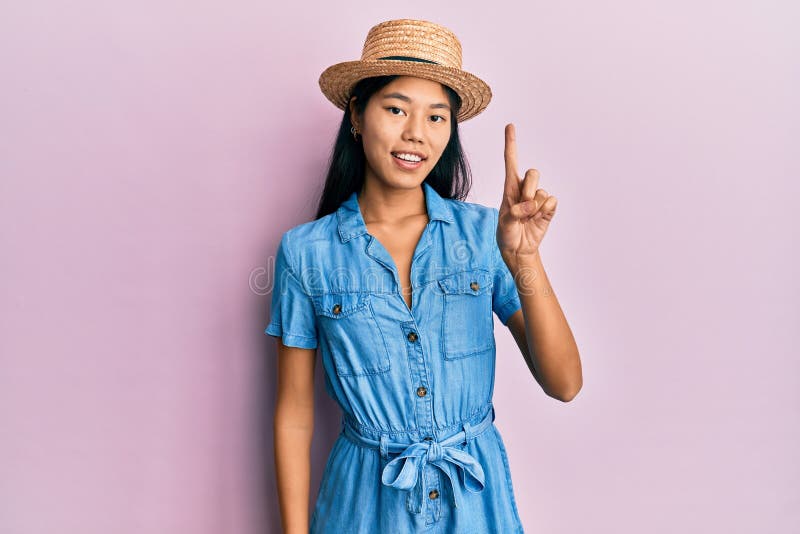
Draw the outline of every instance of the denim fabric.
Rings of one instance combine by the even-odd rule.
[[[310,528],[311,533],[509,533],[522,532],[504,443],[494,421],[493,393],[495,370],[494,313],[504,325],[521,305],[513,278],[500,255],[495,236],[498,209],[442,197],[424,181],[423,187],[429,220],[414,251],[411,267],[412,305],[410,310],[400,293],[400,279],[391,256],[378,240],[368,233],[354,192],[333,214],[293,227],[284,233],[277,250],[270,322],[264,333],[281,338],[286,345],[320,350],[326,390],[342,409],[342,429],[329,455],[318,491]]]

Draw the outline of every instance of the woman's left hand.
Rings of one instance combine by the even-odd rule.
[[[532,265],[537,260],[538,248],[555,214],[557,199],[542,189],[538,189],[539,171],[532,168],[526,171],[524,179],[520,180],[517,170],[516,142],[514,125],[510,123],[505,126],[505,178],[503,199],[499,209],[499,217],[496,238],[503,259],[512,270],[521,266]]]

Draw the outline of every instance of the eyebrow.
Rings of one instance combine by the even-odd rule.
[[[392,93],[384,94],[382,99],[396,98],[404,101],[409,103],[413,102],[411,98],[401,93],[394,92]],[[435,103],[430,105],[430,108],[442,108],[451,111],[450,106],[444,103]]]

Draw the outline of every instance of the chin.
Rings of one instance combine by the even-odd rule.
[[[410,174],[406,174],[400,173],[400,175],[394,175],[391,180],[386,184],[390,186],[402,189],[413,189],[417,187],[421,187],[421,185],[427,175],[420,172],[418,177]]]

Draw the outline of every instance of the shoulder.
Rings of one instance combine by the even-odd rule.
[[[478,222],[495,217],[498,212],[497,208],[485,205],[475,202],[465,201],[453,199],[446,199],[454,215],[458,218]]]
[[[281,237],[281,245],[292,258],[298,258],[303,256],[306,251],[316,243],[323,242],[328,242],[337,236],[338,228],[336,218],[336,211],[318,219],[298,224],[286,230]]]
[[[479,268],[491,271],[495,263],[497,209],[474,202],[463,201],[452,199],[447,199],[455,223],[442,225],[444,231],[443,238],[448,248],[458,253],[446,255],[450,269]],[[453,265],[454,261],[460,265]]]
[[[498,209],[493,207],[487,206],[474,202],[463,201],[452,199],[447,199],[448,204],[451,206],[451,211],[457,224],[455,226],[458,232],[471,236],[475,236],[494,237],[498,216]]]

